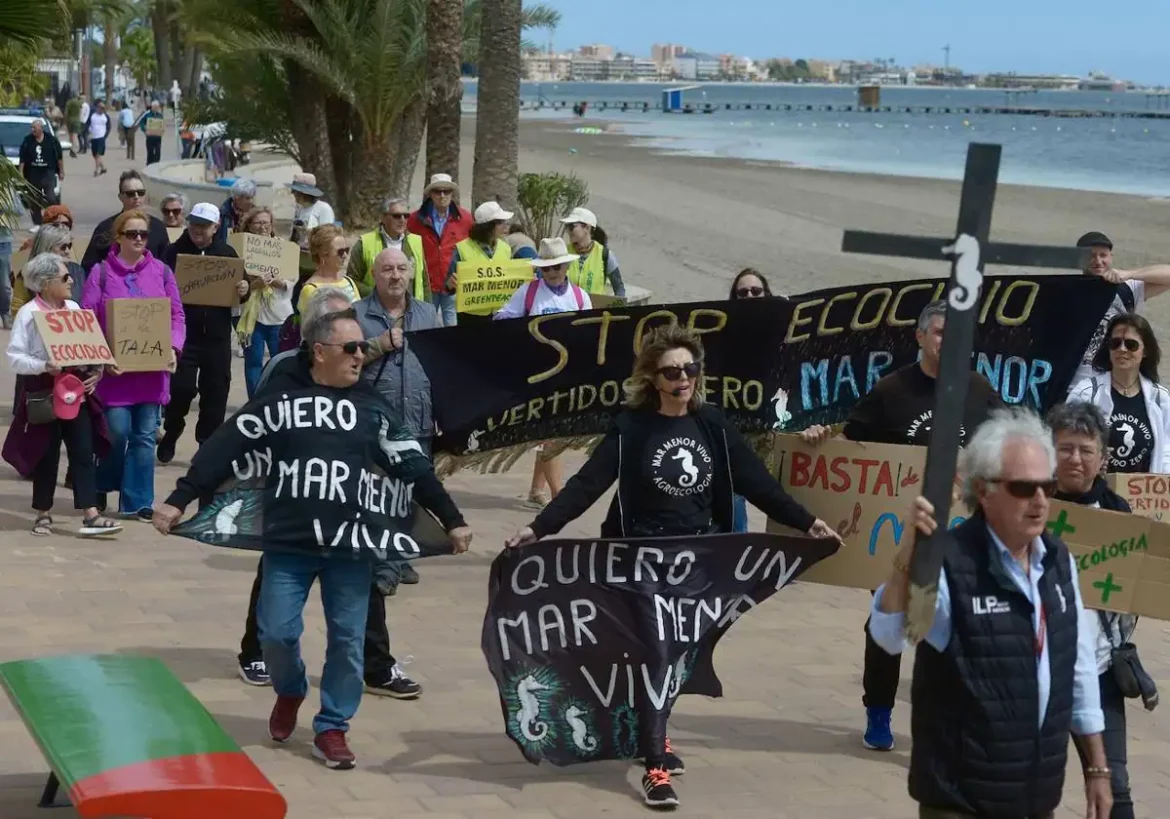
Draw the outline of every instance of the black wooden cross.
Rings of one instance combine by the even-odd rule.
[[[952,265],[946,298],[948,305],[936,391],[931,440],[926,457],[923,494],[934,506],[936,520],[945,523],[949,518],[969,377],[983,267],[988,264],[1081,270],[1089,252],[1084,249],[989,242],[989,238],[1002,146],[971,143],[967,157],[955,238],[928,238],[846,230],[842,244],[843,252],[951,261]],[[910,595],[905,623],[907,637],[915,643],[924,638],[933,623],[938,581],[946,546],[942,530],[929,538],[916,536],[910,579]]]

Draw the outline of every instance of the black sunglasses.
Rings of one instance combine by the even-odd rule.
[[[1056,492],[1058,485],[1055,479],[1044,481],[1015,480],[1010,481],[998,480],[992,480],[988,483],[998,484],[1004,487],[1011,496],[1018,499],[1029,499],[1033,498],[1038,488],[1047,497],[1051,498]]]
[[[756,297],[762,297],[765,293],[764,288],[757,286],[750,286],[736,289],[736,293],[739,298]]]
[[[149,235],[149,231],[145,230],[122,230],[121,236],[133,239],[147,239]]]
[[[58,249],[66,251],[71,251],[73,247],[73,242],[69,242],[58,245]]]
[[[701,371],[702,366],[700,362],[691,362],[682,366],[666,366],[658,368],[657,372],[667,380],[672,382],[681,381],[685,373],[687,378],[692,379],[696,378]]]
[[[360,350],[363,355],[369,352],[370,344],[368,341],[350,341],[343,343],[333,343],[317,342],[323,346],[339,347],[345,355],[354,355]]]
[[[388,216],[393,219],[405,219],[409,218],[409,213],[387,213]]]
[[[1112,337],[1110,340],[1110,348],[1113,350],[1119,350],[1123,345],[1128,352],[1137,352],[1141,347],[1141,342],[1136,339],[1119,337]]]
[[[161,211],[166,215],[174,216],[182,214],[182,208],[171,209],[169,208],[165,208]]]
[[[133,189],[131,190],[123,190],[122,195],[129,197],[141,198],[146,195],[146,189]]]

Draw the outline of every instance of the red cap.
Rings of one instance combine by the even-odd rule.
[[[62,374],[56,378],[53,390],[53,407],[56,418],[60,420],[74,420],[78,415],[85,397],[83,382],[74,374]]]

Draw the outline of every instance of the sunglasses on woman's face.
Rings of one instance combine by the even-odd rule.
[[[701,364],[697,362],[691,362],[681,366],[666,366],[658,368],[657,372],[661,375],[668,381],[674,382],[682,380],[684,373],[687,378],[692,379],[696,378],[699,374],[701,370]]]
[[[336,254],[340,257],[346,257],[350,252],[350,248],[346,247],[342,247],[344,248],[339,248],[335,250]]]
[[[123,230],[120,235],[133,240],[143,240],[147,239],[149,235],[149,231],[145,230]]]
[[[1112,337],[1110,340],[1110,348],[1113,350],[1119,350],[1123,347],[1130,352],[1137,352],[1141,347],[1141,343],[1137,339],[1118,337]]]
[[[994,480],[989,482],[1001,485],[1012,497],[1023,500],[1033,498],[1038,489],[1047,497],[1051,497],[1055,494],[1058,485],[1056,479],[1044,481],[1038,481],[1016,480],[1010,481]]]
[[[64,243],[57,246],[57,250],[66,252],[71,251],[73,247],[73,242]]]
[[[357,354],[359,350],[363,355],[367,353],[370,347],[370,342],[364,341],[352,341],[339,344],[319,342],[322,346],[339,347],[344,354],[351,356]]]
[[[737,288],[736,293],[739,298],[757,297],[762,297],[765,292],[763,288],[758,286],[749,286],[745,287]]]

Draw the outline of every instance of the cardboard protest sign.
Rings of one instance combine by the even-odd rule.
[[[713,654],[719,640],[740,618],[839,547],[834,541],[757,533],[606,541],[553,540],[501,552],[493,561],[489,579],[489,600],[482,633],[482,649],[499,691],[506,732],[532,764],[546,761],[559,766],[604,759],[632,759],[640,755],[639,736],[649,723],[661,720],[661,730],[679,694],[722,695],[722,685],[714,670]]]
[[[182,227],[168,227],[166,229],[168,234],[169,242],[173,244],[175,242],[182,236],[186,229]]]
[[[145,132],[147,136],[164,136],[166,127],[165,120],[160,117],[148,117],[145,122]]]
[[[902,524],[914,497],[921,493],[926,449],[918,447],[860,443],[836,438],[814,448],[793,435],[778,435],[775,452],[780,481],[788,493],[836,529],[844,537],[845,547],[804,574],[802,580],[872,590],[885,582],[904,537],[913,537]],[[1081,593],[1087,607],[1126,612],[1170,620],[1170,526],[1135,515],[1128,515],[1050,500],[1048,531],[1062,539],[1078,560]],[[966,519],[966,510],[955,509],[947,526],[955,527]],[[780,525],[769,520],[768,531],[785,531]]]
[[[229,243],[237,252],[244,261],[245,275],[252,276],[272,275],[294,282],[299,278],[300,250],[297,245],[289,241],[274,237],[267,237],[245,233],[236,233],[231,235]]]
[[[28,250],[23,250],[13,249],[10,259],[10,268],[14,275],[20,273],[29,260],[29,254]]]
[[[71,250],[71,256],[72,260],[80,264],[88,247],[90,239],[77,236],[76,234],[72,234],[72,240],[73,246]]]
[[[563,313],[491,323],[462,322],[456,327],[412,334],[412,348],[428,372],[438,425],[444,431],[436,443],[440,451],[457,454],[480,453],[552,439],[596,435],[605,432],[621,400],[621,385],[629,377],[644,333],[657,325],[676,322],[701,333],[705,354],[704,397],[724,410],[741,433],[752,434],[840,422],[881,377],[916,360],[915,323],[923,307],[942,292],[944,280],[925,280],[894,283],[875,283],[813,292],[789,299],[756,299],[599,309],[589,313]],[[1045,409],[1064,398],[1083,351],[1113,297],[1114,287],[1086,276],[989,277],[982,291],[971,367],[986,378],[1005,403]]]
[[[242,259],[234,258],[179,254],[176,259],[175,274],[183,305],[232,307],[239,303],[237,286],[244,276],[244,263]]]
[[[503,307],[521,285],[534,279],[535,272],[530,260],[513,260],[504,262],[464,262],[457,265],[456,311],[484,315],[489,315]]]
[[[34,321],[48,352],[50,362],[59,367],[75,367],[112,364],[116,362],[94,313],[90,310],[34,311]]]
[[[1133,513],[1161,521],[1170,519],[1170,475],[1138,473],[1132,474],[1115,473],[1107,475],[1107,482],[1110,488],[1128,502]]]
[[[120,369],[125,372],[154,372],[167,370],[172,355],[171,302],[166,298],[139,298],[135,299],[112,299],[107,301],[106,335]]]
[[[625,302],[617,296],[600,293],[592,293],[588,295],[593,309],[604,309],[621,305]]]

